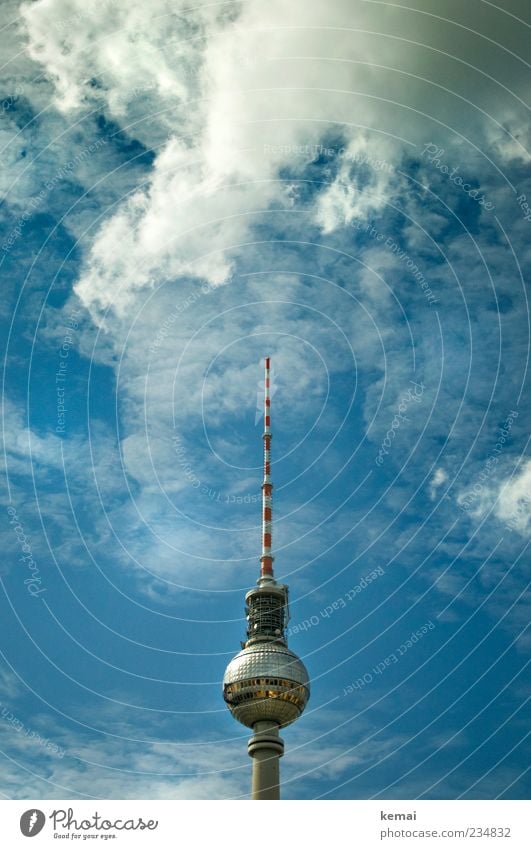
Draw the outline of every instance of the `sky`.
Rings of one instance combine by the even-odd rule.
[[[263,358],[271,355],[275,572],[290,588],[289,644],[310,670],[311,697],[303,717],[283,731],[282,792],[285,799],[520,799],[529,797],[529,543],[531,528],[531,455],[529,449],[529,275],[531,263],[530,12],[525,0],[397,0],[350,0],[189,4],[179,0],[33,0],[1,0],[0,237],[3,437],[0,582],[0,791],[4,799],[246,799],[250,789],[249,730],[234,721],[221,698],[223,671],[245,637],[244,595],[259,575],[262,447],[260,411]]]

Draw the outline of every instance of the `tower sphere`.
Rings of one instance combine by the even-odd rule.
[[[228,665],[223,679],[223,690],[224,698],[234,717],[243,724],[252,728],[257,721],[270,720],[281,726],[285,726],[295,721],[302,713],[308,700],[310,692],[308,673],[302,661],[284,644],[266,641],[247,646],[232,659]]]

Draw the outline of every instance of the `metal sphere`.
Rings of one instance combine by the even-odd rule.
[[[246,726],[251,727],[258,721],[269,720],[276,722],[281,726],[285,726],[295,721],[302,714],[310,694],[308,673],[302,661],[284,644],[264,641],[246,647],[233,658],[228,665],[223,680],[223,691],[224,699],[235,718]]]

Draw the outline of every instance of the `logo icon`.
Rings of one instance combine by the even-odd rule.
[[[20,828],[23,835],[27,837],[33,837],[40,833],[45,824],[46,818],[43,812],[37,809],[30,809],[23,813],[20,819]]]

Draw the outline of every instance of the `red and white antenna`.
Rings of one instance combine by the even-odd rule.
[[[273,580],[272,529],[272,490],[270,461],[270,447],[272,435],[270,425],[270,357],[265,357],[264,412],[264,431],[263,435],[264,449],[264,476],[262,486],[262,553],[260,558],[261,564],[260,579]]]

